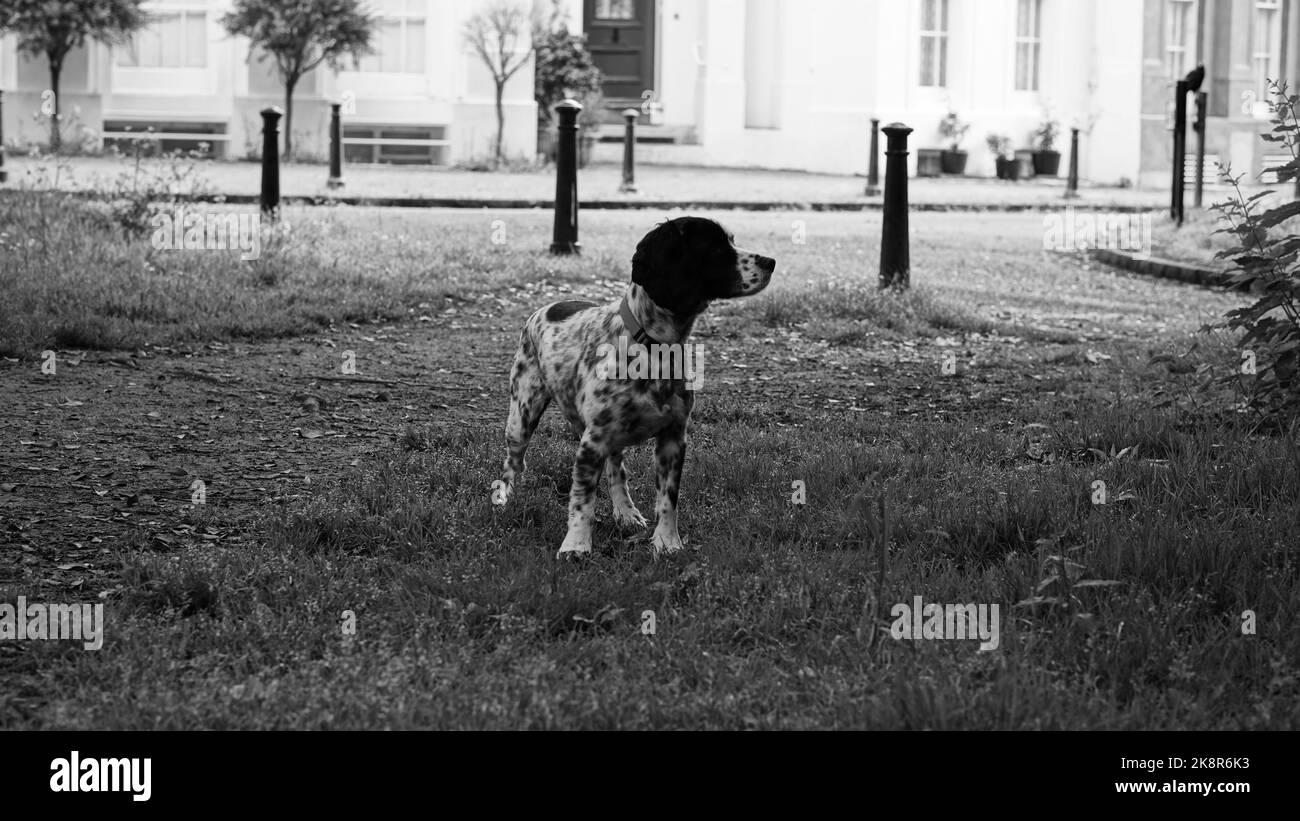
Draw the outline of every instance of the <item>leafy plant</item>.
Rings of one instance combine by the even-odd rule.
[[[1047,115],[1043,122],[1037,128],[1034,133],[1035,140],[1040,151],[1050,151],[1054,150],[1055,141],[1060,133],[1060,126],[1058,122]]]
[[[132,34],[147,25],[147,16],[143,8],[143,0],[64,0],[57,2],[42,0],[6,0],[5,8],[0,9],[0,34],[10,31],[16,34],[18,51],[34,57],[45,56],[49,67],[50,79],[49,96],[42,99],[43,113],[49,117],[50,150],[59,151],[62,141],[60,118],[60,80],[67,56],[91,39],[107,45],[119,45],[127,42]]]
[[[967,123],[963,122],[955,112],[951,111],[939,122],[939,133],[942,139],[950,145],[950,150],[955,152],[960,150],[960,144],[971,126]]]
[[[247,36],[263,60],[268,54],[284,86],[285,104],[283,131],[284,139],[284,160],[292,157],[293,96],[297,85],[305,75],[323,63],[336,70],[343,68],[345,57],[349,56],[355,61],[374,50],[371,43],[376,21],[361,0],[300,0],[287,4],[280,0],[235,0],[233,10],[222,17],[221,23],[229,34]]]
[[[989,133],[986,137],[986,144],[992,154],[1001,159],[1010,159],[1013,155],[1012,142],[1009,136]]]
[[[585,110],[598,108],[604,75],[595,64],[585,44],[585,35],[571,34],[562,23],[557,29],[535,31],[536,53],[535,98],[538,104],[539,124],[548,125],[553,121],[553,107],[566,98],[573,98],[583,104]]]
[[[1239,186],[1243,175],[1228,176],[1235,194],[1228,200],[1211,206],[1227,226],[1215,232],[1236,236],[1235,245],[1218,253],[1216,258],[1233,260],[1224,283],[1258,295],[1254,303],[1228,311],[1220,323],[1205,326],[1204,330],[1228,329],[1242,332],[1235,342],[1243,357],[1230,374],[1213,381],[1237,383],[1244,392],[1246,406],[1258,414],[1260,423],[1281,423],[1294,418],[1300,410],[1300,258],[1300,235],[1291,230],[1283,231],[1283,226],[1300,214],[1300,200],[1269,204],[1270,189],[1246,197]],[[1280,184],[1300,177],[1300,121],[1296,120],[1300,97],[1288,93],[1286,82],[1269,81],[1272,132],[1260,135],[1264,140],[1282,145],[1292,159],[1270,169]]]

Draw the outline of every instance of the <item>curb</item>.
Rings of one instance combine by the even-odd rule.
[[[1141,274],[1175,280],[1205,287],[1222,287],[1226,285],[1224,272],[1203,266],[1147,256],[1139,257],[1132,253],[1106,249],[1097,249],[1092,252],[1093,258],[1105,264]]]
[[[594,199],[579,202],[582,210],[694,210],[854,212],[882,211],[883,201],[877,198],[865,201],[755,201],[686,199],[676,200]],[[553,199],[439,198],[293,195],[280,197],[282,206],[327,206],[342,205],[368,207],[523,210],[531,209],[553,210]],[[1162,206],[1107,203],[1085,203],[1078,200],[1035,203],[910,203],[909,212],[986,212],[990,213],[1049,212],[1068,207],[1084,212],[1143,213],[1159,210]],[[176,201],[215,204],[257,205],[261,196],[249,194],[211,195],[180,195]],[[87,198],[95,196],[93,191],[69,191],[64,193]]]

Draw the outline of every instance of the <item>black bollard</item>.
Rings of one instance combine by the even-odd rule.
[[[1202,207],[1203,200],[1206,113],[1207,92],[1197,92],[1195,96],[1196,118],[1193,125],[1197,138],[1194,204],[1198,209]]]
[[[1171,201],[1170,215],[1180,227],[1183,223],[1184,211],[1186,106],[1187,84],[1185,80],[1178,80],[1175,85],[1175,101],[1172,168]]]
[[[8,173],[4,166],[5,154],[3,134],[3,92],[0,90],[0,183],[6,183]]]
[[[273,106],[260,111],[263,121],[263,141],[260,207],[262,213],[272,220],[278,219],[280,202],[279,167],[278,137],[279,131],[278,122],[283,113],[279,107]]]
[[[625,193],[637,193],[635,182],[635,161],[634,154],[636,121],[640,114],[640,110],[630,108],[625,109],[622,113],[626,121],[623,160],[623,176],[619,191]]]
[[[327,187],[332,189],[344,187],[344,182],[341,175],[342,158],[341,111],[342,103],[335,102],[331,104],[330,144],[330,175],[327,181]]]
[[[912,129],[901,123],[896,122],[883,128],[887,139],[885,180],[882,225],[882,237],[879,278],[881,287],[908,287],[910,276],[910,262],[908,212],[907,139]]]
[[[580,253],[581,246],[578,240],[577,147],[578,127],[576,117],[583,107],[573,99],[566,99],[556,105],[555,110],[559,117],[557,145],[555,210],[553,236],[550,253],[563,255]]]
[[[879,130],[879,119],[871,118],[870,152],[868,178],[865,194],[869,196],[876,196],[880,194],[878,161],[879,153],[879,144],[878,140]]]
[[[1076,127],[1071,129],[1071,150],[1068,179],[1064,197],[1068,199],[1078,198],[1078,182],[1079,184],[1078,171],[1079,129]]]

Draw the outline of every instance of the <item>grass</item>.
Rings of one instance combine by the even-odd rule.
[[[545,418],[516,497],[502,510],[488,500],[501,461],[500,418],[429,419],[393,430],[389,447],[362,454],[300,501],[266,506],[255,545],[158,551],[141,541],[116,548],[122,591],[110,600],[108,638],[100,653],[29,642],[0,695],[6,726],[61,728],[883,728],[1294,729],[1300,725],[1300,586],[1296,574],[1300,456],[1293,441],[1253,435],[1221,393],[1194,394],[1185,372],[1149,358],[1168,351],[1193,364],[1233,358],[1221,339],[1186,355],[1192,330],[1234,297],[1097,270],[1084,261],[1037,252],[1036,217],[915,219],[913,291],[880,295],[870,285],[872,249],[858,214],[809,218],[807,244],[791,244],[781,215],[723,215],[744,244],[772,250],[782,266],[770,294],[717,308],[700,335],[745,369],[718,368],[696,407],[681,500],[686,554],[654,560],[643,537],[616,532],[602,490],[593,558],[558,563],[573,448],[556,416]],[[469,349],[496,348],[505,362],[523,316],[539,303],[537,281],[586,293],[622,276],[624,254],[654,218],[633,214],[584,215],[585,258],[559,261],[544,257],[546,215],[390,214],[341,210],[300,216],[302,244],[276,252],[284,273],[268,284],[228,260],[151,255],[136,244],[108,240],[94,279],[41,236],[78,241],[67,216],[9,205],[45,227],[19,276],[4,267],[24,330],[4,322],[6,345],[29,352],[65,329],[86,327],[91,342],[268,338],[359,318],[401,321],[426,303],[456,305],[464,347],[431,349],[430,364],[487,367]],[[875,615],[921,595],[926,602],[999,604],[1001,648],[981,654],[973,641],[895,641]],[[635,499],[650,510],[652,454],[640,447],[626,460]],[[96,308],[151,292],[151,310],[90,326]],[[947,350],[959,355],[958,375],[945,381],[937,364]],[[506,249],[486,241],[495,218],[512,233]],[[181,262],[211,290],[177,287]],[[887,542],[881,602],[875,599],[881,539]],[[1242,635],[1242,612],[1258,614],[1258,634]],[[792,481],[806,483],[806,504],[791,503]],[[1106,483],[1108,503],[1094,504],[1095,481]]]

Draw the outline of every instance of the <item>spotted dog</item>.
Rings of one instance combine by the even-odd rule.
[[[757,294],[768,285],[776,265],[774,258],[735,248],[733,237],[713,220],[683,216],[660,224],[639,242],[632,260],[632,282],[621,301],[602,306],[582,301],[555,302],[540,309],[526,321],[511,371],[509,412],[505,430],[507,451],[502,478],[493,483],[493,503],[505,506],[525,465],[525,451],[543,412],[553,400],[566,417],[578,439],[569,504],[567,533],[559,550],[559,556],[590,553],[595,498],[602,466],[606,475],[616,523],[623,528],[644,528],[648,523],[630,497],[623,461],[623,449],[655,436],[657,472],[656,525],[651,541],[655,554],[683,549],[676,513],[689,416],[695,397],[683,378],[610,378],[605,356],[625,336],[624,344],[677,345],[685,342],[695,322],[711,301]]]

